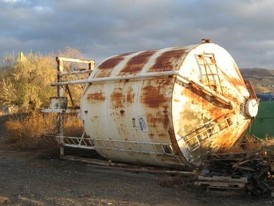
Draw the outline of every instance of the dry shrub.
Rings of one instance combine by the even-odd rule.
[[[246,151],[257,151],[261,150],[263,143],[264,140],[256,138],[257,137],[251,136],[246,136],[241,143],[242,149]]]
[[[46,115],[38,113],[32,113],[28,115],[24,114],[13,116],[10,119],[6,121],[5,125],[7,129],[8,133],[8,139],[9,143],[13,143],[18,147],[24,149],[32,149],[44,147],[53,146],[54,141],[49,141],[45,138],[45,134],[48,134],[50,130],[52,133],[55,129],[54,123],[56,118],[54,114]]]
[[[8,133],[8,142],[13,144],[17,147],[21,149],[31,149],[50,148],[58,146],[57,141],[55,139],[55,135],[57,135],[57,118],[56,114],[43,114],[35,112],[37,113],[32,113],[28,115],[23,114],[14,116],[7,121],[5,125],[7,129]],[[73,116],[69,115],[65,117],[65,121],[64,126],[65,135],[70,136],[81,136],[83,132],[83,128],[82,123],[78,116]]]
[[[248,152],[256,152],[261,150],[265,147],[272,146],[274,146],[274,139],[273,137],[271,138],[260,139],[255,137],[251,135],[247,135],[241,141],[236,144],[228,151],[226,152],[233,152],[237,153]]]
[[[272,152],[274,152],[273,149],[274,151],[274,137],[270,138],[272,137],[268,138],[267,138],[263,140],[262,145],[263,148],[271,148]]]
[[[72,115],[68,115],[65,119],[65,125],[64,123],[65,131],[65,135],[68,136],[78,137],[82,135],[84,130],[82,121],[77,115],[73,116]]]

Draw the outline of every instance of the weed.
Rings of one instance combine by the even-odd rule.
[[[54,137],[57,132],[56,123],[57,118],[56,114],[43,114],[36,112],[29,114],[23,114],[17,115],[10,117],[10,119],[6,121],[5,126],[7,130],[8,134],[8,143],[10,143],[21,149],[36,149],[58,147],[57,143]],[[65,119],[65,135],[74,136],[80,136],[83,131],[82,122],[78,117],[74,116],[67,116]]]

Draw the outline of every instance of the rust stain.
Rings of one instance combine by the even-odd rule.
[[[115,88],[112,94],[111,95],[111,100],[113,104],[113,105],[115,108],[119,108],[123,107],[124,103],[124,99],[125,99],[121,88]]]
[[[186,95],[190,97],[194,102],[199,102],[199,104],[203,105],[205,110],[206,111],[210,109],[210,108],[214,110],[211,112],[219,113],[218,109],[230,109],[230,106],[226,105],[225,105],[221,103],[213,97],[210,97],[212,96],[206,94],[199,89],[194,86],[191,86],[187,88],[182,95]]]
[[[211,140],[211,142],[212,146],[222,152],[225,152],[234,145],[237,141],[243,137],[244,133],[247,129],[249,125],[250,121],[249,120],[244,123],[237,125],[239,124],[234,125],[223,132],[221,136],[220,135],[217,137]]]
[[[241,75],[237,77],[240,77],[238,78],[229,76],[229,75],[223,73],[225,78],[226,78],[228,82],[229,82],[234,86],[237,88],[237,86],[243,86],[245,85],[243,80],[242,79]]]
[[[167,71],[178,70],[179,68],[179,67],[183,61],[183,58],[186,54],[186,49],[177,49],[179,48],[168,51],[165,52],[157,58],[155,63],[149,70],[149,72],[154,72]]]
[[[114,108],[118,108],[125,107],[133,103],[134,103],[135,94],[133,89],[132,88],[125,85],[121,85],[120,83],[120,86],[114,89],[111,95],[111,101]]]
[[[218,121],[219,118],[231,112],[231,110],[224,105],[220,104],[215,100],[212,98],[208,97],[202,92],[198,90],[194,89],[190,87],[190,88],[183,90],[185,91],[181,94],[186,97],[187,97],[188,101],[183,112],[180,116],[180,121],[181,129],[179,132],[181,137],[182,136],[189,135],[194,131],[200,127],[206,124],[210,121],[213,120],[214,122]],[[198,127],[198,128],[195,128],[195,126]]]
[[[164,128],[165,130],[169,128],[170,124],[170,122],[169,117],[167,113],[162,113],[158,112],[154,114],[148,114],[147,117],[148,125],[149,123],[150,127],[158,128],[161,127],[159,128]]]
[[[237,65],[236,64],[235,62],[234,64],[234,68],[238,75],[241,80],[241,82],[244,82],[244,80]]]
[[[142,88],[143,92],[142,98],[142,102],[148,106],[154,108],[156,108],[160,106],[160,104],[167,102],[167,98],[162,94],[161,95],[160,90],[159,86],[158,88],[151,85],[150,85]]]
[[[228,75],[223,72],[222,71],[223,76],[226,80],[226,81],[230,83],[233,88],[239,91],[240,94],[241,92],[241,87],[246,87],[244,81],[242,81],[242,78],[240,74],[239,78],[233,77],[232,77]],[[229,99],[235,103],[237,103],[239,102],[239,98],[236,93],[230,92],[232,91],[228,90],[230,89],[223,86],[222,85],[223,96],[227,97]]]
[[[124,56],[122,55],[118,55],[120,56],[111,57],[113,58],[108,59],[100,64],[98,67],[99,70],[98,71],[95,76],[95,78],[105,77],[109,77],[110,76],[112,71],[114,67],[118,65],[123,59],[124,61]]]
[[[195,128],[195,126],[200,126],[202,123],[202,118],[198,111],[193,111],[192,107],[191,109],[191,104],[187,104],[189,105],[186,105],[186,109],[180,115],[180,129],[178,134],[181,136],[184,136],[192,132]]]
[[[174,78],[160,78],[162,79],[151,80],[149,83],[149,85],[143,87],[141,93],[142,91],[142,103],[146,104],[147,106],[152,108],[156,108],[160,106],[165,106],[164,103],[167,103],[171,97],[173,87],[172,86],[172,81],[174,81]],[[163,91],[164,93],[164,94],[162,93]]]
[[[109,59],[108,59],[99,65],[99,68],[102,69],[107,69],[112,68],[119,64],[124,58],[124,57],[120,55],[118,56],[113,57]]]
[[[149,137],[152,139],[154,139],[154,135],[155,136],[153,133],[149,133]]]
[[[134,101],[135,94],[134,93],[132,88],[130,88],[126,95],[126,99],[127,103],[133,103]]]
[[[157,51],[154,50],[150,50],[141,53],[136,56],[132,57],[127,63],[125,67],[120,71],[120,74],[121,76],[127,74],[135,74],[141,71],[143,67],[148,61],[151,56]]]
[[[229,76],[228,74],[223,71],[224,70],[219,69],[219,71],[221,71],[224,78],[229,82],[236,88],[239,86],[245,86],[244,81],[241,75],[239,70],[235,64],[235,68],[234,68],[238,75],[238,78]]]
[[[96,93],[92,93],[88,94],[87,98],[89,102],[102,101],[106,100],[105,99],[105,95],[104,97],[103,94],[100,92],[94,92]]]
[[[163,119],[163,124],[165,129],[167,129],[168,128],[170,123],[168,114],[164,114]]]
[[[169,110],[168,106],[164,106],[164,111],[163,109],[164,116],[163,121],[164,127],[165,129],[169,128],[170,124],[169,117]]]
[[[110,77],[111,76],[112,68],[110,68],[108,69],[100,70],[96,73],[95,78]]]
[[[152,127],[156,128],[162,125],[162,118],[160,114],[158,113],[156,114],[148,114],[147,116],[147,120],[150,127]]]

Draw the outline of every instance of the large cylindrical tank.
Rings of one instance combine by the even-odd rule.
[[[90,82],[86,88],[81,99],[81,116],[84,122],[84,127],[87,135],[93,139],[96,151],[105,158],[115,161],[163,166],[191,166],[199,165],[202,159],[210,152],[224,150],[232,146],[244,133],[250,124],[251,118],[256,115],[258,107],[256,99],[252,99],[236,64],[228,52],[220,46],[206,41],[196,45],[175,47],[156,50],[152,50],[129,53],[113,56],[105,60],[97,66],[89,78]]]

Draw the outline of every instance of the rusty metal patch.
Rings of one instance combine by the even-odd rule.
[[[159,106],[163,106],[163,103],[169,102],[170,96],[165,96],[165,94],[163,93],[167,88],[167,86],[170,86],[173,79],[171,78],[167,78],[165,79],[158,79],[155,81],[151,81],[151,84],[148,85],[143,87],[142,90],[142,103],[143,103],[149,107],[152,108],[158,108]]]
[[[149,86],[147,86],[142,89],[143,91],[143,95],[142,99],[143,103],[150,107],[157,108],[158,108],[160,104],[167,101],[166,97],[162,94],[160,93],[159,88],[155,87],[151,85]]]
[[[121,62],[124,58],[123,56],[119,55],[120,56],[116,56],[112,58],[108,59],[99,65],[99,69],[103,69],[101,70],[106,69],[112,68],[114,67]]]
[[[127,103],[133,103],[134,101],[135,94],[132,88],[130,88],[126,95],[126,99]]]
[[[135,94],[132,88],[128,88],[126,89],[118,87],[116,88],[115,88],[111,95],[111,99],[112,105],[114,108],[121,108],[133,103],[134,102]],[[121,112],[121,114],[123,113],[125,112]]]
[[[124,61],[124,56],[122,55],[118,55],[120,56],[111,57],[113,58],[108,59],[100,64],[98,67],[98,71],[95,76],[95,78],[105,77],[109,77],[110,76],[112,71],[114,67],[118,65],[123,59]]]
[[[177,48],[169,51],[167,51],[162,54],[157,58],[155,63],[149,70],[149,72],[156,72],[167,71],[178,70],[183,61],[184,57],[187,53],[187,49]]]
[[[170,121],[168,113],[156,112],[158,113],[150,113],[147,115],[147,119],[150,126],[156,128],[160,127],[165,129],[166,131],[170,126]],[[161,135],[162,134],[158,134],[158,138],[161,138]],[[166,138],[167,137],[163,136],[162,137]]]
[[[87,97],[88,101],[92,103],[98,101],[104,101],[105,100],[105,96],[102,96],[104,95],[100,92],[97,92],[93,93],[89,93]]]
[[[113,107],[118,108],[122,108],[125,101],[125,97],[121,88],[115,88],[112,94],[111,95],[111,100]]]
[[[157,50],[148,50],[150,51],[145,51],[133,57],[129,60],[124,68],[120,71],[119,75],[124,76],[122,75],[131,74],[135,74],[140,72],[145,64],[147,63],[150,58],[156,51]]]

